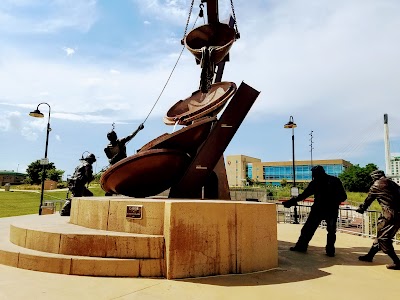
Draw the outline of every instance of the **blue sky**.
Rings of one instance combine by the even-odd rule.
[[[120,138],[129,134],[146,118],[160,93],[182,49],[181,41],[191,1],[179,0],[123,0],[115,1],[97,0],[77,1],[55,0],[1,0],[0,5],[0,169],[24,171],[29,163],[44,156],[45,136],[48,108],[44,104],[39,108],[46,116],[43,120],[27,116],[41,101],[51,104],[51,128],[48,157],[57,167],[71,174],[84,151],[93,152],[97,157],[96,172],[108,164],[103,149],[107,143],[106,135],[114,121]],[[383,113],[389,113],[391,152],[400,152],[400,83],[400,2],[396,0],[233,0],[241,38],[234,43],[223,77],[224,81],[243,82],[262,92],[224,154],[242,154],[259,158],[265,161],[291,160],[291,131],[282,127],[292,115],[298,126],[295,130],[296,160],[310,160],[310,132],[313,131],[313,159],[343,159],[362,166],[370,162],[384,168]],[[162,118],[173,104],[187,97],[198,88],[200,69],[186,49],[167,87],[145,124],[145,128],[128,145],[128,154],[132,154],[144,144],[166,132],[171,133],[173,128],[164,124]],[[230,15],[230,0],[220,0],[219,14],[222,21]],[[200,0],[196,0],[190,27],[198,12]]]

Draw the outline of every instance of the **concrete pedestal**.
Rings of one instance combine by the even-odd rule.
[[[90,228],[114,231],[147,234],[160,234],[164,236],[165,242],[164,260],[165,264],[165,277],[169,279],[228,274],[240,274],[271,269],[278,266],[277,234],[276,211],[275,204],[228,201],[181,200],[167,199],[137,199],[122,197],[73,198],[70,223]],[[137,219],[126,218],[127,205],[136,205],[142,207],[142,219]]]

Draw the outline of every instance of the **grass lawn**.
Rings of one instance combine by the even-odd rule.
[[[10,192],[6,192],[0,191],[0,217],[5,217],[32,214],[37,214],[39,209],[40,199],[40,190],[20,191],[15,191],[20,188],[17,186],[11,186]],[[45,191],[43,201],[60,200],[65,200],[67,191],[65,190],[58,190],[56,191]],[[348,199],[353,205],[357,205],[363,202],[367,194],[365,193],[359,193],[347,192]],[[104,192],[98,184],[91,184],[89,188],[95,196],[104,196]],[[374,201],[368,210],[376,210],[380,211],[381,209],[377,201]],[[281,196],[289,197],[289,188]],[[61,205],[59,204],[55,206],[58,210]],[[23,187],[26,189],[29,187]]]
[[[16,186],[12,186],[9,192],[0,191],[0,217],[5,217],[22,215],[33,214],[37,214],[39,210],[40,201],[41,195],[40,191],[12,191],[19,188]],[[60,200],[65,200],[67,191],[45,191],[43,201]],[[98,186],[90,186],[89,188],[94,194],[94,196],[104,196],[104,191]]]

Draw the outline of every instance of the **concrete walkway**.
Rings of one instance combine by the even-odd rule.
[[[105,299],[205,299],[209,300],[218,299],[239,299],[243,300],[262,299],[363,299],[377,299],[381,300],[400,299],[400,271],[387,270],[384,265],[391,262],[385,254],[378,254],[373,263],[364,263],[357,260],[358,255],[366,253],[372,243],[370,239],[364,238],[343,233],[338,233],[336,257],[330,258],[324,255],[325,231],[319,229],[311,242],[308,254],[294,253],[288,250],[297,239],[302,226],[289,224],[278,224],[279,252],[279,268],[274,270],[244,275],[232,275],[179,280],[128,278],[109,278],[87,277],[54,274],[31,271],[0,265],[0,299],[94,299],[98,300]],[[14,220],[23,217],[0,218],[0,226],[6,226]],[[395,245],[397,252],[400,255],[400,245]]]

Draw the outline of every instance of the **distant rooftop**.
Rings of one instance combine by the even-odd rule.
[[[25,176],[28,174],[17,172],[16,172],[13,170],[0,170],[0,175],[8,175],[21,176]]]

